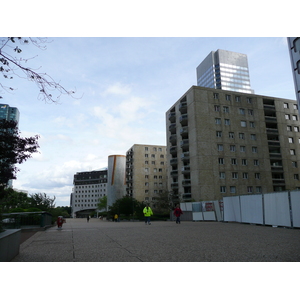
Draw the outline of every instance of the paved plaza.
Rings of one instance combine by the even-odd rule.
[[[151,226],[141,222],[115,222],[92,219],[88,222],[84,219],[68,219],[62,230],[52,227],[44,231],[37,232],[21,244],[19,255],[14,258],[12,262],[300,262],[300,229],[295,229],[235,223],[211,222],[182,222],[178,225],[174,222],[152,222]]]

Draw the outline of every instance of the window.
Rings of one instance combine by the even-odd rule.
[[[287,131],[292,131],[292,126],[287,125]]]
[[[285,114],[285,118],[286,120],[290,120],[290,115],[289,114]]]
[[[220,186],[220,192],[222,193],[226,193],[226,186]]]
[[[239,138],[241,139],[245,139],[245,134],[243,133],[239,133]]]
[[[216,137],[222,137],[222,131],[216,131]]]
[[[241,97],[239,96],[235,96],[235,100],[236,102],[240,102],[241,101]]]
[[[246,121],[241,121],[241,127],[246,127],[247,124]]]
[[[248,174],[249,173],[245,172],[243,174],[243,179],[248,179]]]
[[[251,134],[250,136],[251,140],[256,140],[256,134]]]
[[[215,118],[215,124],[216,124],[220,125],[221,123],[221,119],[219,118]]]
[[[154,165],[155,165],[155,161],[151,161],[151,164]]]
[[[220,180],[221,179],[225,179],[225,172],[220,172],[219,175]]]
[[[294,143],[293,137],[289,137],[288,139],[289,143]]]
[[[254,115],[254,113],[252,109],[248,109],[248,114],[252,116]]]
[[[262,193],[262,189],[261,186],[257,186],[256,189],[256,193]]]
[[[219,94],[218,93],[214,93],[213,95],[214,99],[219,99]]]
[[[299,180],[299,174],[294,174],[294,178],[295,180]]]
[[[217,145],[218,151],[223,151],[223,145],[222,144],[219,144]]]
[[[234,145],[230,145],[230,150],[231,152],[235,152],[236,150],[236,146]]]
[[[249,124],[250,128],[255,128],[255,123],[250,121]]]
[[[259,160],[256,160],[255,158],[254,162],[254,166],[259,166]]]
[[[251,104],[252,102],[252,98],[248,97],[247,98],[247,103]]]
[[[257,153],[258,152],[257,147],[252,147],[252,151],[253,153]]]
[[[292,161],[292,167],[298,168],[297,167],[297,162],[296,161]]]
[[[238,179],[238,173],[236,172],[232,172],[232,179]]]
[[[298,109],[298,105],[297,104],[293,104],[294,109]]]
[[[289,107],[288,103],[285,103],[283,104],[284,108],[289,108]]]
[[[145,147],[145,151],[148,151],[148,147]]]
[[[225,119],[224,122],[225,120],[225,125],[230,125],[230,119]]]
[[[236,158],[232,158],[231,161],[232,166],[233,165],[237,165],[237,161]]]
[[[241,115],[245,115],[245,109],[241,108],[239,108],[239,112]]]
[[[148,154],[145,154],[145,158],[148,158]]]
[[[246,152],[246,147],[244,146],[240,146],[240,152]]]
[[[223,106],[223,112],[225,113],[229,113],[229,107],[225,106]]]
[[[242,165],[245,166],[247,165],[247,159],[242,159]]]
[[[295,149],[290,149],[290,153],[291,155],[295,155],[296,153],[295,154]]]
[[[260,179],[260,173],[255,173],[255,179]]]
[[[155,154],[151,154],[151,157],[154,158],[155,158]]]
[[[299,127],[298,126],[294,126],[294,130],[295,132],[299,132]]]
[[[298,119],[297,115],[293,115],[292,118],[293,120],[297,121]]]
[[[220,106],[219,105],[216,105],[214,106],[215,112],[220,112]]]
[[[145,161],[145,164],[148,164],[148,161]]]
[[[248,186],[247,189],[248,194],[249,193],[253,193],[253,187],[252,186]]]
[[[236,193],[236,187],[234,186],[230,186],[230,193]]]
[[[226,94],[228,95],[225,96],[227,101],[231,101],[231,95]]]
[[[224,163],[224,158],[218,158],[218,161],[220,165],[223,165]]]
[[[234,132],[229,132],[229,138],[234,138]]]
[[[150,170],[147,168],[145,168],[145,172],[148,172]]]

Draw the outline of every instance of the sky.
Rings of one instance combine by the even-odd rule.
[[[13,92],[2,92],[2,103],[18,108],[20,112],[19,128],[22,136],[27,137],[39,134],[39,152],[19,166],[20,170],[13,184],[14,188],[28,191],[29,194],[44,193],[51,197],[56,196],[55,206],[69,206],[73,183],[73,177],[76,172],[96,170],[107,167],[108,155],[126,155],[126,151],[134,144],[166,145],[166,136],[165,113],[192,85],[196,85],[196,68],[211,51],[222,49],[247,54],[251,85],[256,94],[296,100],[286,37],[256,37],[132,37],[68,37],[49,37],[46,51],[32,46],[23,46],[21,58],[32,58],[25,64],[41,72],[46,73],[68,90],[76,90],[73,96],[62,95],[57,103],[46,103],[38,98],[39,93],[35,84],[24,79],[15,77],[9,84],[17,89]]]

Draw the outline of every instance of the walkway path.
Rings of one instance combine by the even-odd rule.
[[[68,219],[61,230],[57,230],[55,226],[47,230],[38,232],[21,244],[19,255],[14,258],[12,262],[180,262],[201,262],[212,261],[216,262],[275,261],[300,261],[300,229],[275,228],[266,226],[259,226],[247,224],[211,222],[181,222],[180,226],[172,222],[152,222],[152,225],[146,225],[142,222],[121,222],[117,223],[92,219],[88,222],[84,219]]]

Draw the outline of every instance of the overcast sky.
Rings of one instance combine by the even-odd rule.
[[[193,38],[186,37],[180,38],[74,38],[48,38],[47,50],[43,51],[35,47],[24,46],[21,56],[25,58],[35,57],[27,62],[28,66],[32,66],[50,75],[67,89],[77,89],[74,97],[62,96],[57,104],[48,104],[38,99],[38,90],[34,83],[15,78],[10,84],[18,89],[14,92],[2,94],[2,103],[18,108],[20,112],[20,121],[19,128],[23,136],[40,135],[40,152],[21,165],[14,188],[26,190],[31,194],[41,192],[56,197],[56,206],[68,206],[73,184],[73,177],[76,172],[96,170],[107,166],[108,156],[116,154],[125,155],[127,150],[134,144],[145,144],[166,145],[165,113],[192,85],[196,85],[196,68],[209,52],[221,49],[247,54],[248,58],[251,86],[257,94],[296,100],[286,38],[279,37],[263,38],[219,38],[215,37]]]

